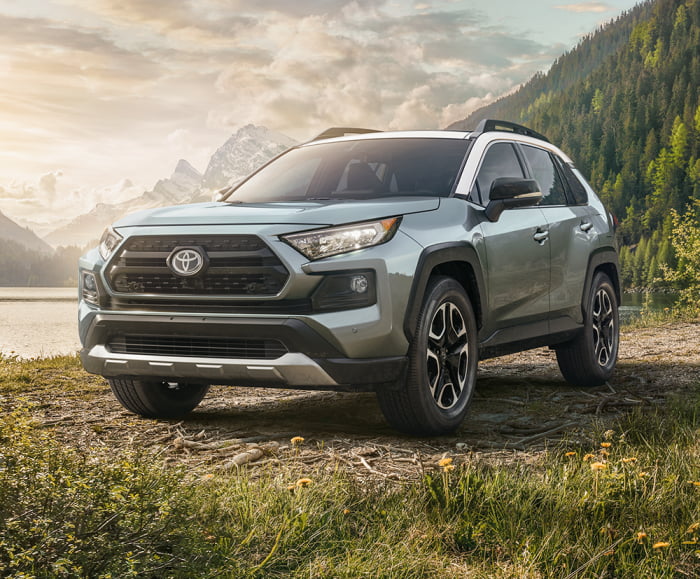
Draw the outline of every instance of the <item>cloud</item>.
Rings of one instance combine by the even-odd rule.
[[[602,2],[589,1],[580,3],[561,5],[556,5],[555,8],[571,12],[580,13],[600,13],[612,10],[612,7]]]
[[[41,176],[38,183],[40,193],[42,193],[49,200],[49,204],[52,206],[56,197],[58,177],[62,176],[62,171],[59,170],[48,173]]]
[[[403,17],[362,13],[356,20],[332,21],[318,15],[298,19],[281,14],[267,15],[256,31],[265,35],[266,44],[256,55],[261,61],[255,68],[235,60],[222,71],[216,82],[217,91],[226,96],[226,103],[211,110],[208,122],[235,126],[247,122],[268,125],[302,139],[326,126],[337,125],[373,126],[379,128],[441,128],[446,111],[461,111],[469,100],[506,91],[515,83],[523,81],[554,58],[554,52],[536,42],[508,35],[501,31],[480,27],[478,14],[464,11],[415,14]]]
[[[39,18],[30,7],[11,11],[0,7],[0,131],[3,135],[0,162],[4,170],[2,199],[17,198],[17,208],[33,203],[43,211],[53,203],[54,212],[89,210],[90,204],[122,198],[122,190],[103,185],[129,176],[149,187],[167,175],[180,157],[204,168],[212,152],[236,128],[248,123],[263,125],[302,140],[329,126],[347,125],[380,128],[440,128],[455,121],[549,65],[563,47],[545,45],[488,24],[488,19],[468,3],[428,2],[434,8],[415,10],[415,4],[380,0],[266,0],[257,4],[246,0],[201,0],[180,3],[169,0],[65,0],[47,3]],[[10,178],[25,186],[9,186]]]

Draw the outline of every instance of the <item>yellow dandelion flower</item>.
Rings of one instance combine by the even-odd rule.
[[[351,511],[349,509],[345,508],[343,511],[344,516],[345,515],[348,515]]]
[[[700,481],[688,481],[688,483],[693,485],[697,487],[700,487]]]
[[[584,455],[583,460],[585,462],[586,462],[596,457],[595,456],[594,454],[587,453],[589,454]]]
[[[292,438],[291,439],[290,441],[292,445],[297,446],[303,443],[305,439],[303,439],[305,438],[300,436],[296,436]]]
[[[439,460],[438,465],[443,468],[452,465],[453,459],[451,458],[447,458],[447,457]]]
[[[607,464],[600,462],[594,462],[590,465],[592,470],[603,470],[607,468]]]
[[[449,472],[455,469],[455,466],[451,464],[448,464],[442,467],[444,473],[445,472]]]
[[[689,526],[687,530],[686,531],[687,534],[693,533],[697,530],[700,529],[700,522],[696,522]]]
[[[601,442],[601,447],[606,448],[608,448],[612,446],[612,443],[610,442]]]
[[[610,453],[606,450],[605,449],[601,449],[600,452],[601,455],[606,457],[609,456]]]
[[[653,548],[655,549],[666,548],[670,546],[670,542],[660,541],[655,543],[654,543],[652,547]]]
[[[644,539],[645,539],[647,538],[647,534],[644,532],[638,532],[636,535],[636,540],[640,543],[642,543]]]
[[[566,452],[564,456],[569,457],[575,456],[577,453],[574,451],[568,451],[570,452]]]
[[[635,457],[630,457],[626,458],[622,458],[621,461],[624,463],[632,463],[637,462],[637,458]]]
[[[312,480],[309,478],[301,478],[296,482],[296,486],[299,487],[306,487],[312,484]]]
[[[686,545],[694,545],[698,544],[698,541],[696,540],[693,540],[689,541],[682,541],[681,544]]]

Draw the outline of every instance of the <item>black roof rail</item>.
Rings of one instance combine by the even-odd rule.
[[[511,122],[492,119],[483,119],[478,125],[474,132],[474,136],[487,132],[500,131],[510,132],[538,139],[547,142],[551,142],[545,136],[527,127]]]
[[[382,132],[378,130],[361,128],[343,127],[331,127],[318,135],[309,141],[310,142],[344,136],[350,134],[362,134]]]

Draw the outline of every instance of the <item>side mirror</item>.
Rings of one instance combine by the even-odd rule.
[[[494,180],[491,186],[489,197],[490,201],[486,207],[485,213],[488,219],[493,222],[497,221],[504,210],[509,208],[533,206],[537,205],[543,198],[539,185],[536,180],[507,177],[502,177]]]

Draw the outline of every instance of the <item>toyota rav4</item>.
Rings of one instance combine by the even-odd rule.
[[[98,246],[80,259],[79,328],[84,368],[106,377],[117,400],[129,410],[146,417],[180,417],[198,406],[211,384],[373,391],[389,424],[406,433],[430,435],[453,432],[462,422],[474,391],[478,360],[536,347],[553,347],[564,379],[578,386],[599,386],[611,377],[618,353],[618,307],[620,288],[612,217],[569,158],[540,134],[514,123],[486,120],[471,132],[431,131],[389,132],[336,128],[282,154],[211,202],[149,210],[123,218],[105,232]]]

